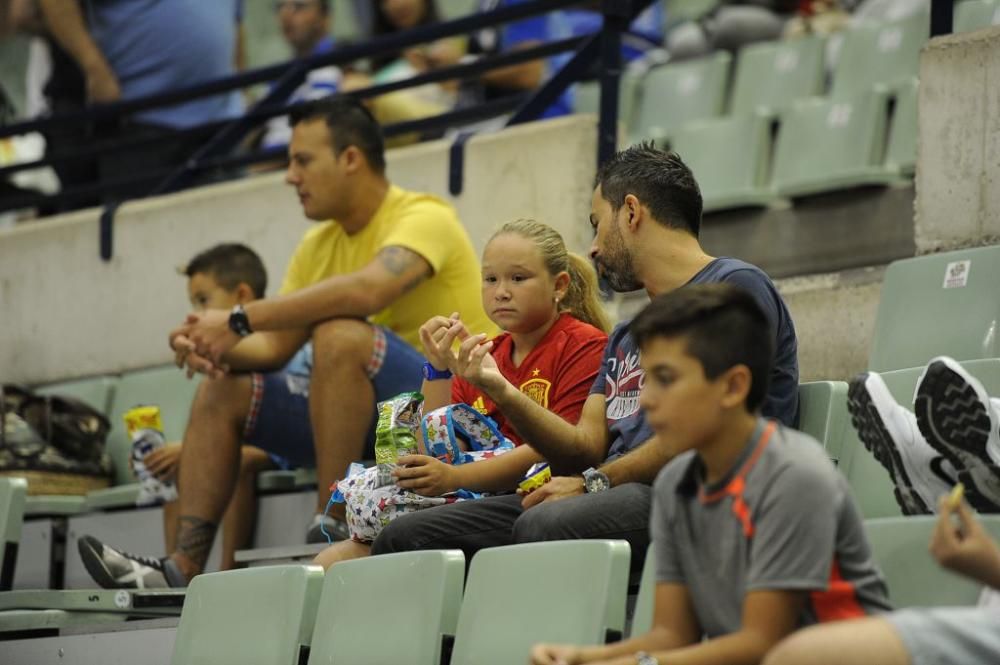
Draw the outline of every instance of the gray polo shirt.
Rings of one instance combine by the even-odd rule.
[[[655,554],[657,581],[686,584],[703,632],[710,638],[739,631],[745,594],[755,590],[798,590],[811,592],[799,623],[803,625],[890,610],[885,584],[872,559],[861,516],[851,496],[845,479],[833,466],[819,444],[806,435],[762,418],[733,469],[715,485],[705,486],[702,462],[692,450],[677,457],[661,471],[654,485],[650,529]]]

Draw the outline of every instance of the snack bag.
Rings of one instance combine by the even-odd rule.
[[[139,506],[170,502],[176,500],[178,496],[174,482],[162,482],[145,468],[144,459],[148,454],[166,444],[159,407],[151,405],[136,406],[126,412],[123,417],[128,435],[132,443],[132,466],[141,486],[136,502]]]
[[[376,466],[367,469],[360,465],[352,465],[346,478],[338,482],[332,500],[346,504],[346,519],[353,541],[372,542],[385,525],[400,515],[434,506],[479,498],[480,494],[462,490],[437,497],[429,497],[405,490],[396,485],[391,475],[399,455],[421,453],[432,455],[447,463],[458,464],[469,463],[504,453],[514,448],[513,444],[501,435],[494,422],[465,404],[450,405],[436,410],[423,419],[423,450],[415,449],[419,444],[410,426],[414,413],[419,414],[419,395],[407,393],[379,405],[379,422],[376,429]],[[462,450],[463,443],[471,450]]]
[[[378,404],[378,421],[376,427],[375,456],[377,471],[377,487],[393,484],[391,473],[396,467],[396,461],[400,456],[418,453],[416,433],[421,417],[421,405],[424,397],[419,393],[407,392]]]

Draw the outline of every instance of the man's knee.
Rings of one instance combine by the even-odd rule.
[[[204,379],[198,385],[192,405],[192,415],[203,412],[215,417],[229,417],[236,421],[242,422],[249,411],[253,388],[251,374],[229,374],[220,378],[214,379]]]
[[[762,665],[797,665],[808,663],[816,654],[815,646],[809,644],[809,639],[803,639],[803,634],[799,632],[793,634],[782,641],[769,652]]]
[[[373,330],[371,325],[363,321],[352,319],[334,319],[319,324],[314,328],[312,337],[315,365],[330,365],[351,362],[366,366],[372,354],[373,340]]]
[[[529,509],[517,518],[514,524],[512,536],[514,543],[523,543],[576,538],[574,526],[576,515],[576,511],[562,505],[562,501],[549,503],[543,503]]]

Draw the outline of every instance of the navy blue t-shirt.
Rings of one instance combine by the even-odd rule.
[[[774,418],[790,427],[796,426],[798,410],[798,380],[797,339],[792,319],[782,298],[767,274],[755,266],[735,258],[721,257],[713,260],[691,279],[687,284],[699,284],[724,282],[734,284],[747,290],[762,308],[775,335],[775,360],[768,392],[761,410],[764,416]],[[606,401],[606,417],[611,438],[607,462],[634,449],[654,435],[639,407],[639,396],[643,375],[639,362],[639,349],[628,331],[628,323],[622,323],[612,331],[605,352],[602,368],[591,390],[591,394],[604,394]]]

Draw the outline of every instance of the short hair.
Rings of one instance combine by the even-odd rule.
[[[627,195],[632,194],[648,207],[654,219],[669,228],[684,230],[698,238],[703,210],[702,194],[692,172],[678,154],[657,148],[652,142],[642,142],[618,152],[601,165],[595,179],[595,187],[600,186],[602,197],[609,202],[615,211],[621,208]]]
[[[246,283],[251,289],[255,299],[264,297],[267,285],[267,272],[260,257],[251,249],[243,244],[228,243],[214,246],[198,254],[189,261],[183,272],[189,279],[198,273],[210,275],[226,290],[233,291],[242,283]]]
[[[380,126],[371,113],[361,102],[352,96],[340,94],[306,103],[292,110],[289,114],[290,125],[294,127],[301,122],[320,118],[324,119],[330,132],[334,152],[337,156],[350,146],[355,146],[363,153],[371,168],[379,174],[384,173],[386,165],[384,153],[384,142]]]
[[[657,337],[671,338],[684,337],[687,353],[699,361],[707,378],[713,380],[735,365],[746,365],[752,375],[751,386],[746,401],[748,411],[754,412],[763,402],[767,393],[774,355],[774,340],[768,320],[762,309],[746,289],[725,283],[686,286],[657,296],[633,320],[628,330],[641,348]]]

